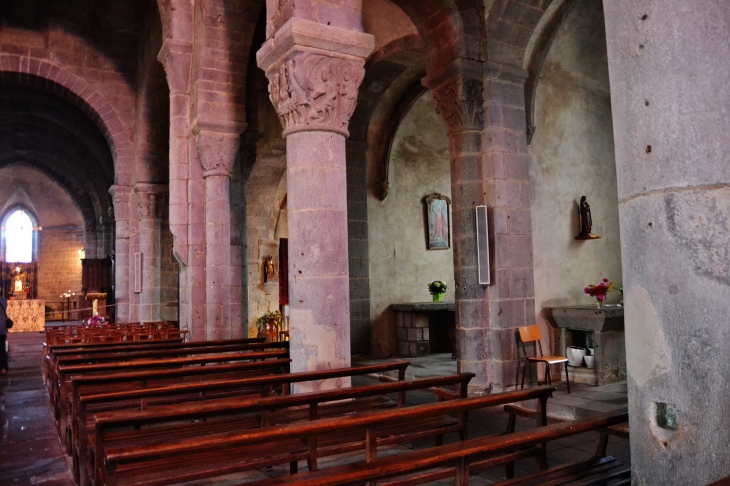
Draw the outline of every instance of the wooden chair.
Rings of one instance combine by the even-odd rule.
[[[521,347],[523,356],[522,369],[522,375],[521,388],[524,388],[524,382],[527,366],[531,363],[545,363],[546,367],[545,376],[546,374],[546,384],[551,384],[550,365],[555,364],[564,363],[565,369],[567,389],[570,394],[570,387],[568,373],[568,360],[566,356],[544,356],[541,345],[541,334],[538,324],[531,326],[518,327],[521,343]],[[529,357],[524,343],[536,342],[534,356]]]

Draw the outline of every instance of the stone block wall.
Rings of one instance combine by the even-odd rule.
[[[81,292],[82,270],[80,256],[78,250],[84,248],[84,228],[72,228],[45,228],[39,232],[38,265],[38,298],[48,301],[58,301],[63,300],[58,296],[69,289],[77,294]]]
[[[347,145],[347,185],[349,269],[351,354],[356,355],[367,355],[371,353],[370,297],[369,278],[369,242],[367,204],[366,171],[366,164],[365,160],[367,147],[367,143],[348,140]]]
[[[176,321],[179,320],[178,312],[179,300],[179,288],[178,284],[179,276],[179,266],[172,252],[172,235],[169,231],[169,224],[166,220],[162,222],[160,262],[161,269],[160,284],[160,296],[161,300],[160,305],[160,318],[164,320]]]

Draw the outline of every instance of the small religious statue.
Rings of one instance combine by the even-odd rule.
[[[266,257],[265,264],[265,282],[273,281],[275,278],[275,269],[273,261],[273,257],[269,255]]]
[[[595,235],[591,233],[592,223],[591,211],[585,196],[582,196],[579,205],[579,234],[574,238],[578,240],[585,240],[602,238],[600,235]]]
[[[26,273],[21,266],[16,266],[13,273],[11,290],[9,298],[12,300],[20,300],[28,298],[27,290],[28,291],[26,284]]]

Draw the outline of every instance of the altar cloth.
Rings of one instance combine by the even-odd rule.
[[[45,329],[45,301],[37,299],[27,299],[23,300],[8,300],[7,314],[14,323],[13,327],[8,331],[12,333],[21,332],[43,332]]]

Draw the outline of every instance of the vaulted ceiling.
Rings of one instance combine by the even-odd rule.
[[[80,209],[87,224],[92,224],[105,214],[109,204],[108,188],[113,184],[114,178],[113,160],[106,140],[92,119],[78,107],[60,96],[31,86],[23,85],[5,79],[0,81],[0,168],[8,166],[28,166],[37,168],[65,189]]]

